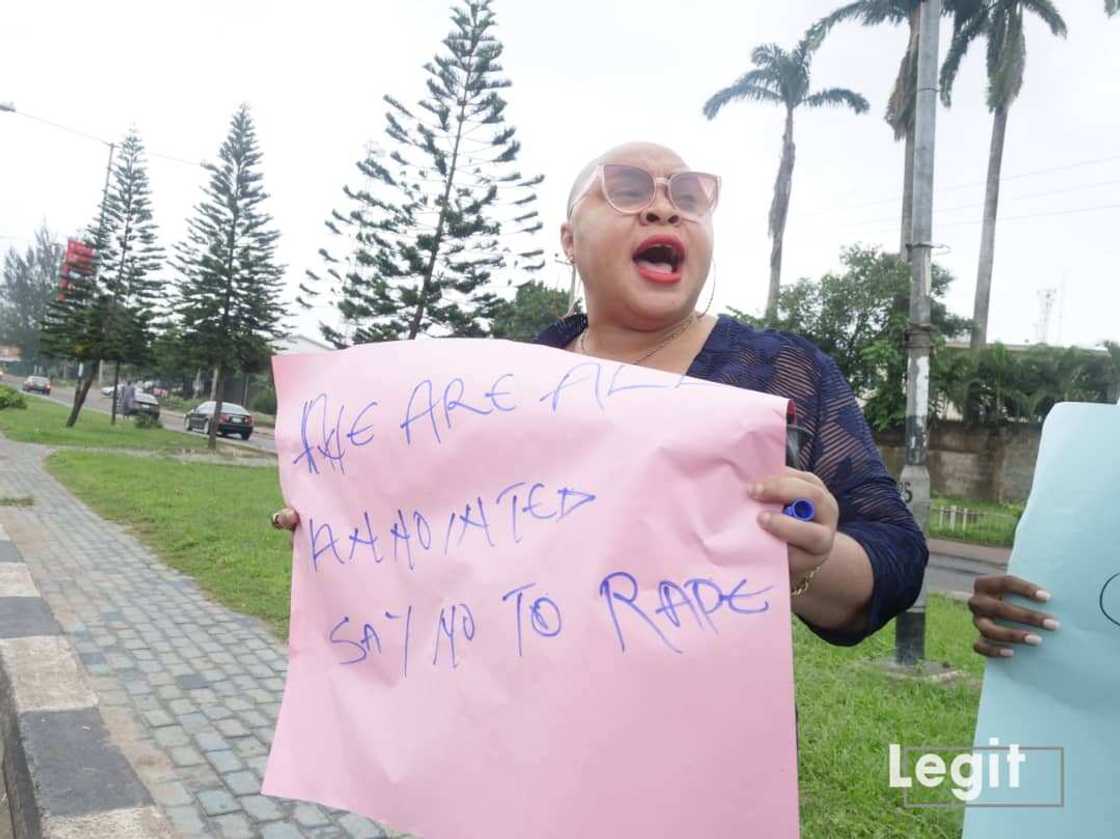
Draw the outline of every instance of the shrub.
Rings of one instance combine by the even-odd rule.
[[[253,411],[274,416],[276,413],[276,395],[274,391],[270,389],[261,393],[254,398],[250,407]]]
[[[10,387],[5,385],[0,385],[0,410],[12,408],[13,409],[26,409],[27,405],[26,400],[22,394]]]

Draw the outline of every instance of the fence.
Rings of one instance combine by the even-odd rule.
[[[983,544],[1008,546],[1012,544],[1019,516],[1014,514],[975,509],[956,505],[940,505],[935,503],[930,509],[929,535],[935,537],[961,540]]]

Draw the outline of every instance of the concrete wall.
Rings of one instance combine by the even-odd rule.
[[[1029,493],[1039,446],[1041,426],[1029,425],[1010,425],[995,429],[969,427],[962,423],[941,421],[932,430],[929,451],[929,464],[933,493],[994,501],[1023,501]],[[897,478],[903,466],[905,450],[902,431],[876,434],[876,441],[890,472]]]

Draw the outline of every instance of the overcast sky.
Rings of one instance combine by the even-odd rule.
[[[340,187],[357,181],[355,163],[369,140],[383,140],[384,93],[412,102],[422,91],[424,65],[450,27],[446,0],[367,0],[363,2],[68,2],[20,0],[6,4],[0,31],[0,103],[114,141],[135,125],[150,152],[196,161],[215,157],[233,111],[243,100],[253,108],[264,158],[263,172],[291,290],[330,239],[322,222],[332,208],[344,208]],[[622,140],[647,139],[675,147],[694,167],[722,174],[725,183],[716,225],[716,312],[732,306],[759,313],[764,305],[769,253],[765,224],[780,151],[782,115],[777,107],[734,103],[709,123],[699,110],[706,98],[750,68],[750,49],[768,41],[788,46],[840,0],[696,0],[686,5],[674,0],[496,0],[497,35],[505,44],[504,66],[512,83],[507,114],[523,142],[522,170],[547,176],[539,194],[545,228],[537,245],[554,254],[570,181],[588,159]],[[1059,0],[1071,34],[1057,41],[1033,19],[1027,27],[1028,63],[1024,91],[1011,112],[1005,156],[989,336],[1011,342],[1035,340],[1040,289],[1058,290],[1049,333],[1051,342],[1091,344],[1120,338],[1120,19],[1105,18],[1102,0]],[[788,282],[838,268],[841,247],[858,242],[897,250],[903,150],[880,117],[906,42],[905,28],[836,29],[813,63],[815,87],[846,86],[867,96],[872,113],[802,112],[796,120],[797,158],[782,278]],[[0,112],[0,238],[0,247],[24,245],[42,220],[61,236],[76,233],[95,216],[108,152],[103,145],[14,114]],[[951,110],[939,109],[934,241],[945,245],[937,259],[957,276],[949,306],[971,315],[991,120],[984,104],[983,51],[976,48],[965,61]],[[200,168],[152,156],[150,162],[155,215],[167,248],[181,238],[205,174]],[[295,318],[300,331],[317,338],[320,312]],[[543,280],[566,289],[565,269],[550,263]]]

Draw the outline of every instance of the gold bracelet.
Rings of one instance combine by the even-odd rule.
[[[827,561],[827,558],[810,571],[791,591],[791,597],[797,597],[805,593],[808,589],[814,577],[820,570]]]

